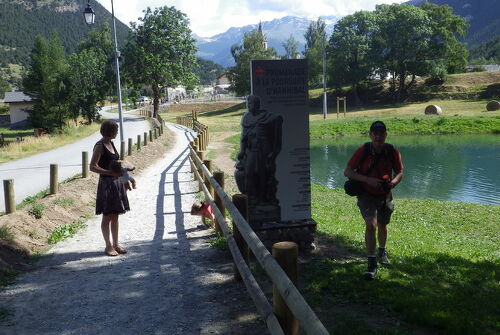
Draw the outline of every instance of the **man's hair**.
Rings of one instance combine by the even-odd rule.
[[[100,131],[101,135],[105,137],[110,137],[116,132],[118,128],[118,124],[115,121],[111,120],[106,120],[101,124]]]
[[[370,127],[370,133],[376,131],[381,131],[385,132],[387,131],[386,126],[382,121],[376,121],[372,123]]]
[[[109,165],[109,169],[114,172],[121,172],[122,168],[122,166],[121,161],[117,160],[111,160]]]

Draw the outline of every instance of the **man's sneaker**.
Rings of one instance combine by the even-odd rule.
[[[368,268],[366,272],[364,274],[364,278],[367,279],[374,279],[377,273],[377,262],[376,257],[368,257]]]
[[[377,258],[379,263],[387,266],[391,264],[388,258],[388,254],[385,248],[380,248],[378,249]]]

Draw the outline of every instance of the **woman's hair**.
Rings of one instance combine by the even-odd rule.
[[[199,212],[201,209],[203,205],[203,203],[199,201],[195,202],[192,206],[191,211],[191,215],[193,215]]]
[[[114,172],[121,172],[122,168],[122,166],[121,161],[117,160],[111,160],[109,165],[109,169]]]
[[[111,120],[106,120],[101,124],[100,131],[101,135],[105,137],[111,137],[118,129],[118,125],[115,121]]]

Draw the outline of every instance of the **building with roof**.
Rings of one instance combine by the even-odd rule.
[[[27,122],[28,115],[27,111],[33,107],[34,103],[32,98],[22,92],[5,92],[4,103],[9,104],[10,124],[11,127],[14,127],[27,125],[28,121]]]

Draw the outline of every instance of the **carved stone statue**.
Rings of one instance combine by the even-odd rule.
[[[237,158],[235,177],[240,192],[247,195],[249,199],[249,205],[262,205],[279,206],[276,196],[277,186],[278,183],[275,177],[276,168],[276,164],[275,160],[281,150],[282,144],[282,125],[283,121],[282,117],[261,109],[260,98],[254,95],[250,95],[247,99],[247,107],[248,111],[243,115],[241,123],[242,131],[241,135],[240,148]]]

